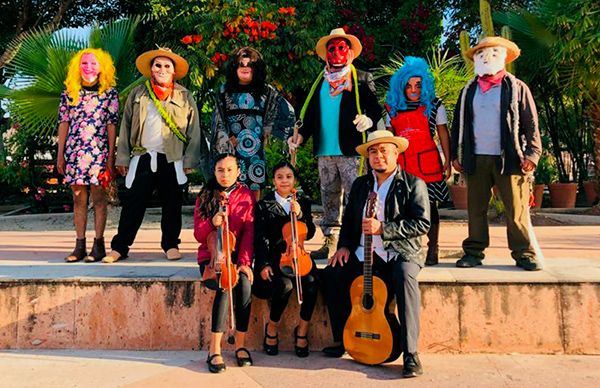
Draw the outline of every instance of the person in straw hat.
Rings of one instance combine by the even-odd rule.
[[[352,64],[353,60],[361,54],[362,46],[358,38],[345,32],[343,28],[335,28],[330,34],[319,39],[316,45],[316,53],[325,63],[324,69],[313,85],[301,111],[299,135],[288,139],[289,149],[294,149],[313,135],[313,154],[318,157],[318,164],[322,202],[324,211],[320,225],[325,237],[325,243],[319,250],[311,253],[314,259],[325,259],[335,251],[340,225],[343,203],[347,202],[347,197],[351,186],[359,171],[359,157],[355,150],[356,146],[364,142],[364,132],[371,129],[374,123],[380,119],[382,110],[377,100],[372,74],[362,71],[356,70]]]
[[[460,94],[455,110],[451,133],[451,153],[452,165],[456,170],[465,174],[467,183],[469,234],[463,243],[464,256],[455,263],[457,267],[473,267],[481,264],[484,257],[484,251],[489,245],[489,236],[487,213],[492,186],[497,186],[506,210],[508,244],[517,266],[530,271],[540,269],[532,243],[528,208],[529,204],[530,186],[529,178],[534,172],[542,151],[542,146],[535,103],[527,85],[505,70],[505,65],[515,60],[520,54],[520,50],[516,44],[502,37],[486,37],[466,52],[467,57],[474,60],[475,77],[469,81]]]
[[[195,101],[189,91],[175,82],[186,75],[189,67],[187,61],[167,48],[159,48],[142,53],[136,60],[137,68],[147,79],[144,83],[133,89],[129,95],[124,110],[119,135],[116,162],[116,166],[120,174],[125,176],[126,192],[122,201],[122,207],[117,234],[113,238],[111,244],[112,251],[104,257],[103,262],[110,263],[126,257],[144,217],[147,203],[154,189],[158,189],[162,210],[161,228],[162,232],[161,247],[170,261],[182,258],[178,248],[181,225],[182,189],[187,180],[186,174],[190,173],[206,156],[206,152],[201,151],[199,116]]]
[[[409,143],[406,138],[395,136],[388,130],[376,130],[368,135],[367,142],[356,147],[356,151],[367,159],[372,172],[357,178],[353,184],[343,218],[337,251],[329,260],[324,272],[325,297],[329,313],[335,346],[323,349],[327,356],[341,357],[345,350],[342,340],[343,329],[351,309],[349,291],[352,281],[362,273],[362,262],[365,258],[364,235],[372,235],[373,274],[385,281],[389,300],[395,295],[400,323],[399,335],[404,362],[403,377],[414,377],[422,374],[422,368],[417,354],[420,308],[420,294],[417,276],[424,264],[421,242],[421,237],[427,233],[430,227],[430,208],[427,187],[423,180],[408,173],[400,168],[397,163],[398,156],[407,149]],[[377,194],[376,216],[372,218],[363,218],[367,198],[372,191]]]

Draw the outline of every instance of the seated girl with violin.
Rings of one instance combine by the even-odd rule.
[[[231,330],[235,327],[235,354],[238,366],[249,366],[253,363],[250,353],[244,346],[245,337],[248,327],[251,308],[251,284],[253,280],[252,266],[254,230],[253,217],[255,197],[249,188],[238,182],[239,170],[236,158],[233,154],[221,154],[215,160],[214,175],[201,190],[196,201],[194,217],[194,234],[199,244],[197,256],[203,283],[209,288],[216,291],[212,309],[210,346],[207,361],[209,371],[213,373],[223,372],[226,368],[221,352],[221,342],[228,318]]]
[[[255,272],[256,281],[253,286],[253,293],[260,298],[271,298],[270,320],[266,323],[263,347],[267,355],[278,355],[278,324],[294,287],[296,287],[300,306],[300,321],[294,330],[295,352],[298,357],[308,357],[309,351],[307,335],[312,314],[315,306],[318,289],[315,265],[310,256],[303,248],[303,240],[312,238],[315,233],[315,226],[312,219],[309,200],[305,198],[296,199],[295,185],[296,181],[296,172],[289,162],[282,162],[274,167],[273,176],[274,191],[267,194],[257,205],[255,212]]]

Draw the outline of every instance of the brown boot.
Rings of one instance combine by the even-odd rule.
[[[96,238],[94,239],[94,243],[91,251],[89,255],[85,257],[84,261],[87,262],[94,262],[102,260],[106,255],[104,239],[103,237],[101,238]]]
[[[68,256],[65,259],[66,262],[76,262],[81,260],[87,256],[86,245],[86,238],[81,238],[83,239],[76,239],[76,244],[74,249],[72,253]]]
[[[432,224],[430,229],[427,235],[429,240],[428,243],[428,248],[425,263],[426,266],[430,266],[437,265],[439,261],[439,248],[438,243],[440,224],[436,223],[437,224]]]

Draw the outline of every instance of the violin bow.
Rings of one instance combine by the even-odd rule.
[[[223,199],[224,209],[223,236],[224,248],[226,265],[228,269],[228,283],[230,287],[228,294],[229,304],[230,328],[232,332],[235,328],[235,321],[233,301],[233,297],[232,276],[231,271],[229,270],[231,262],[231,254],[229,234],[229,212],[228,214],[229,197],[227,194],[223,194],[222,201]]]
[[[300,306],[303,302],[303,295],[301,281],[301,277],[298,270],[299,263],[298,254],[297,250],[298,250],[297,224],[297,219],[296,215],[292,210],[290,204],[290,212],[292,231],[292,240],[293,260],[294,272],[297,290],[297,299]],[[294,189],[292,189],[291,194],[291,201],[295,202],[297,197],[296,196],[297,191]]]

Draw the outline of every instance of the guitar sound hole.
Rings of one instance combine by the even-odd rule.
[[[374,303],[374,301],[372,295],[365,294],[364,296],[363,294],[362,303],[363,307],[367,310],[369,310],[373,307]]]

